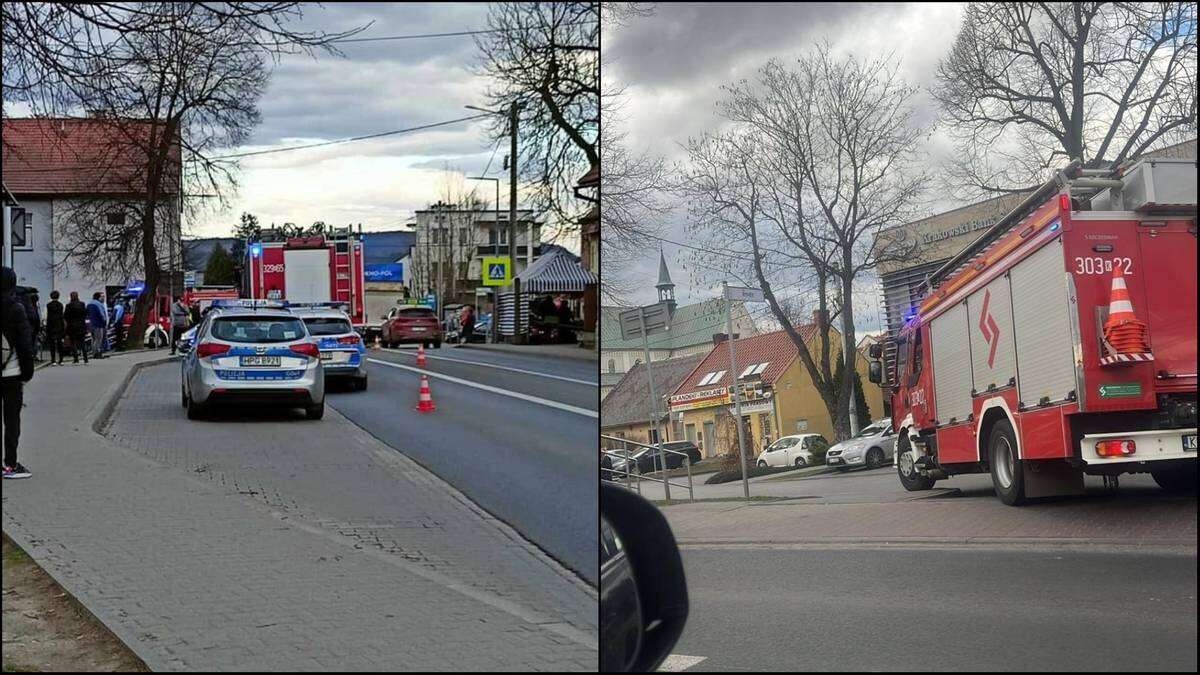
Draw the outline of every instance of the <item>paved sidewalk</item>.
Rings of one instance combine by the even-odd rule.
[[[391,514],[392,522],[371,522],[361,513],[317,513],[288,505],[299,500],[262,484],[246,484],[199,468],[194,446],[125,448],[91,430],[131,367],[164,356],[154,352],[95,362],[87,367],[42,369],[27,389],[21,459],[36,473],[31,480],[5,482],[3,493],[3,529],[155,670],[595,670],[595,630],[574,613],[512,584],[505,572],[487,580],[465,562],[475,551],[459,554],[426,532],[434,522],[451,527],[456,537],[481,536],[508,574],[514,565],[528,565],[533,578],[562,578],[530,549],[428,472],[365,435],[348,435],[328,464],[383,472],[409,500],[408,529],[396,526],[402,514]],[[286,422],[324,442],[323,433],[349,423],[331,410],[321,423]],[[118,404],[113,424],[137,424],[138,400]],[[279,447],[243,448],[246,467],[269,459]],[[116,441],[154,438],[153,426],[143,418],[141,435],[126,431]],[[198,426],[198,433],[220,432],[220,421]],[[237,449],[237,440],[219,437],[215,441]],[[165,399],[180,412],[176,390]],[[577,587],[578,593],[595,601],[588,589]]]
[[[478,349],[505,353],[554,358],[562,358],[594,362],[599,364],[599,357],[596,350],[582,348],[577,345],[515,345],[503,343],[489,343],[485,344],[475,343],[455,345],[457,349]]]

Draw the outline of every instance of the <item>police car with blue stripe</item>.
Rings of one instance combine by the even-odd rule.
[[[303,320],[310,334],[317,342],[327,382],[332,379],[349,381],[355,389],[361,391],[367,389],[368,381],[366,366],[366,348],[361,336],[353,328],[346,303],[330,303],[296,304],[288,304],[289,311]]]
[[[284,302],[265,300],[217,300],[195,331],[194,343],[182,360],[182,403],[191,419],[200,419],[211,405],[218,403],[267,403],[304,408],[308,419],[321,419],[325,406],[324,369],[318,345],[301,318],[288,309]]]

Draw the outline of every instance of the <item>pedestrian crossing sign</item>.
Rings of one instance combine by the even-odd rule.
[[[508,286],[512,281],[511,269],[509,263],[509,259],[505,257],[486,257],[482,259],[483,283],[484,286]]]

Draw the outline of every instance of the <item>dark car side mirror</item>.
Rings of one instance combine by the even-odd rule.
[[[656,670],[673,648],[683,630],[688,615],[688,599],[682,560],[669,525],[660,510],[636,493],[614,484],[601,482],[600,501],[602,523],[609,525],[619,543],[612,555],[602,551],[600,606],[600,670],[604,672],[648,672]]]
[[[879,384],[882,380],[882,366],[881,361],[873,360],[868,363],[868,379],[870,383]]]

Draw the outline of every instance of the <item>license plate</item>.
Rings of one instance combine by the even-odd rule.
[[[843,460],[839,457],[833,457],[827,459],[827,463],[832,465],[833,464],[841,464]]]
[[[415,332],[425,332],[427,328],[421,327],[414,327],[411,329]]]
[[[1183,449],[1186,451],[1197,451],[1197,434],[1183,435]]]
[[[334,359],[334,354],[330,352],[320,352],[320,359],[323,361],[329,361]]]
[[[259,367],[277,367],[281,365],[281,357],[277,356],[242,356],[240,359],[240,365],[244,367],[254,366]]]

